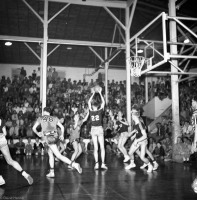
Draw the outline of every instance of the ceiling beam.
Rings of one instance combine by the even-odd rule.
[[[69,3],[73,4],[89,6],[104,7],[121,8],[126,8],[127,6],[127,2],[125,1],[121,1],[115,0],[111,1],[107,0],[109,1],[103,0],[82,0],[84,1],[80,0],[49,0],[49,2],[65,3]]]
[[[89,46],[106,47],[111,47],[120,48],[124,49],[125,48],[125,44],[116,43],[112,43],[91,41],[87,41],[73,40],[55,39],[49,39],[48,42],[48,44],[62,44],[67,45],[84,46]],[[42,38],[26,37],[16,36],[0,35],[0,40],[9,41],[25,42],[42,43],[43,43],[43,39]]]

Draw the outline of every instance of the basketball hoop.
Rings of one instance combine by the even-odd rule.
[[[141,75],[141,70],[145,62],[145,58],[141,56],[131,56],[131,57],[127,59],[129,63],[130,66],[131,76],[138,77],[142,76]]]

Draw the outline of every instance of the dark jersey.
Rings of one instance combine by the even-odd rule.
[[[91,125],[94,126],[102,126],[103,112],[104,112],[103,109],[102,107],[102,109],[95,111],[91,111],[89,112],[90,114]]]
[[[136,133],[136,139],[138,139],[142,137],[143,136],[142,131],[147,129],[146,128],[146,127],[143,121],[139,121],[141,122],[138,124],[134,124],[133,126],[133,130],[134,130],[138,131]]]
[[[118,126],[117,130],[119,133],[128,132],[128,127],[130,126],[126,124],[126,120],[123,119],[122,121],[117,121],[116,124]]]

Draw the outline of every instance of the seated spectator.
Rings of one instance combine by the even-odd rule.
[[[5,123],[6,128],[7,132],[8,134],[9,132],[9,131],[12,126],[12,121],[10,117],[8,117]],[[10,135],[9,134],[9,136],[10,136]]]
[[[16,153],[16,148],[13,140],[12,137],[9,141],[8,145],[10,152],[11,155],[15,155]]]
[[[183,145],[184,153],[185,153],[183,158],[183,162],[189,162],[190,155],[192,154],[191,149],[192,151],[192,144],[191,140],[187,137],[183,137]]]
[[[188,122],[190,121],[185,121],[183,127],[181,128],[182,136],[182,137],[186,137],[192,140],[193,140],[194,133],[193,126]]]
[[[33,125],[33,122],[29,122],[28,126],[26,128],[26,133],[27,137],[32,138],[33,138],[34,134],[32,129]]]
[[[188,140],[185,136],[184,141],[184,143],[181,137],[179,137],[177,138],[177,142],[178,143],[174,144],[173,155],[173,160],[176,162],[182,163],[184,162],[188,162],[189,160],[189,158],[191,154],[191,145],[189,145],[189,141],[186,140]]]
[[[23,137],[19,138],[19,143],[18,141],[15,145],[16,149],[16,154],[23,155],[24,155],[25,145],[24,141],[23,143],[23,138],[21,138]]]
[[[34,145],[33,144],[34,150],[34,154],[36,155],[40,154],[43,155],[44,153],[44,144],[43,146],[42,141],[41,143],[39,137],[36,137]]]
[[[153,154],[154,151],[156,147],[156,144],[154,138],[150,137],[149,139],[148,146],[148,150]]]
[[[152,130],[150,134],[150,137],[154,138],[156,142],[156,143],[162,140],[165,136],[165,128],[159,121],[157,124],[156,122],[156,126],[155,129]]]
[[[155,156],[156,157],[160,157],[158,158],[164,159],[165,153],[164,147],[162,146],[161,142],[157,142],[155,149],[153,153]]]
[[[17,123],[18,125],[18,115],[16,110],[14,110],[12,115],[11,118],[11,119],[13,123]]]
[[[26,145],[25,146],[25,153],[28,157],[28,155],[32,155],[33,151],[33,143],[31,142],[31,138],[28,138],[28,141]]]
[[[164,147],[165,153],[164,161],[171,161],[172,159],[172,142],[170,138],[168,137],[166,137],[166,138],[162,140],[162,146]]]
[[[16,122],[15,120],[9,130],[9,137],[16,138],[20,137],[19,136],[19,127],[17,123]]]
[[[191,148],[191,152],[190,159],[188,160],[193,161],[197,161],[197,141],[195,145],[193,141]]]

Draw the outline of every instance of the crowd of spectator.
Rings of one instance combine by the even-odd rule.
[[[28,139],[29,147],[22,145],[23,152],[30,154],[35,153],[35,145],[31,143],[31,139],[36,139],[36,135],[32,132],[32,127],[35,121],[41,114],[40,87],[40,78],[34,69],[32,75],[27,77],[27,73],[22,66],[20,76],[15,76],[12,80],[8,77],[2,76],[0,82],[0,114],[5,121],[7,133],[7,138],[10,139],[10,147],[15,146],[16,153],[19,153],[20,151],[16,144],[13,144],[12,139],[20,139],[18,146],[23,137]],[[68,140],[71,121],[72,117],[76,112],[80,113],[81,117],[84,117],[88,111],[88,107],[87,102],[91,94],[91,89],[97,84],[102,87],[103,94],[105,94],[105,89],[103,81],[98,79],[94,82],[93,79],[89,82],[79,80],[79,81],[63,78],[65,79],[60,79],[55,69],[47,75],[47,100],[46,104],[52,109],[52,115],[57,116],[65,127],[65,138]],[[107,150],[117,153],[120,153],[117,148],[117,142],[118,138],[114,129],[113,131],[113,121],[110,116],[115,116],[120,109],[126,117],[126,81],[117,81],[113,80],[108,82],[108,104],[105,109],[105,114],[103,123],[106,139],[106,146]],[[194,131],[191,125],[190,120],[192,114],[191,105],[192,94],[197,90],[195,79],[194,81],[180,83],[179,89],[180,99],[180,118],[181,116],[180,140],[177,145],[187,146],[186,143],[191,146],[194,135]],[[156,128],[149,133],[149,150],[156,156],[167,161],[172,159],[172,120],[170,116],[164,117],[162,121],[156,124]],[[148,97],[150,100],[157,95],[161,100],[165,98],[171,98],[171,90],[170,77],[158,77],[156,81],[148,82]],[[145,103],[145,92],[144,81],[140,79],[139,85],[134,82],[131,86],[131,104],[138,104],[142,109]],[[85,139],[90,139],[89,131],[90,127],[89,121],[81,127],[81,137],[85,142]],[[84,144],[84,152],[92,148],[89,146],[91,142]],[[40,153],[44,152],[45,146],[39,147]],[[189,156],[184,156],[183,161],[187,160]],[[126,145],[129,147],[130,140]],[[181,148],[177,147],[179,152]],[[190,155],[196,151],[190,152]]]

